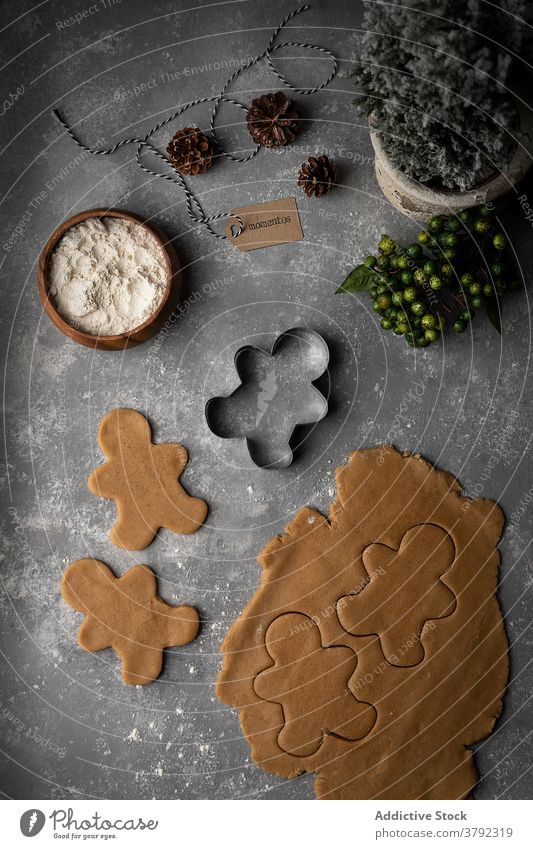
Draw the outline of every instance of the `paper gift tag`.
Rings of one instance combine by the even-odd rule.
[[[240,217],[244,226],[243,232],[236,237],[233,231],[239,227],[232,218],[226,228],[226,233],[230,242],[244,252],[270,246],[301,240],[303,235],[295,197],[280,199],[266,203],[260,203],[235,209],[231,211]]]

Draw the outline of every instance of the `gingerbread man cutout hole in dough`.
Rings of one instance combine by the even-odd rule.
[[[101,421],[98,436],[100,448],[109,459],[89,475],[88,485],[92,494],[116,501],[118,520],[111,530],[110,538],[116,546],[130,550],[140,550],[149,545],[160,528],[166,528],[178,534],[191,534],[198,530],[207,515],[207,505],[203,500],[189,496],[178,481],[188,461],[187,450],[178,443],[153,444],[150,424],[142,414],[134,410],[119,408],[108,413]]]
[[[362,561],[369,578],[357,593],[342,597],[337,604],[337,614],[342,627],[351,634],[360,636],[376,634],[379,638],[384,657],[391,665],[401,667],[414,666],[423,661],[425,655],[422,639],[423,627],[428,621],[450,616],[456,608],[456,596],[440,578],[452,565],[455,558],[455,548],[451,537],[442,527],[431,524],[421,524],[413,527],[405,533],[397,550],[383,544],[372,544],[363,551]]]
[[[195,639],[199,628],[199,617],[196,609],[188,605],[173,606],[166,603],[158,596],[156,576],[148,567],[140,565],[131,568],[118,579],[107,565],[94,559],[84,559],[72,563],[64,573],[61,586],[62,595],[68,605],[86,615],[78,633],[78,643],[89,653],[112,647],[122,660],[122,677],[125,683],[139,685],[150,683],[158,677],[162,668],[164,647],[185,645]]]
[[[349,689],[348,683],[357,666],[357,655],[347,646],[323,647],[319,628],[311,617],[297,613],[287,613],[276,618],[268,627],[265,638],[266,649],[275,663],[255,676],[254,691],[263,700],[281,704],[285,723],[278,737],[278,745],[286,753],[302,757],[313,755],[320,748],[327,734],[351,741],[361,739],[371,730],[376,720],[376,710],[370,705],[356,699]]]

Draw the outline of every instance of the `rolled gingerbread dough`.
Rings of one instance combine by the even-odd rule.
[[[497,547],[503,525],[503,514],[494,501],[463,498],[458,480],[415,455],[403,455],[389,445],[353,453],[347,465],[337,471],[338,494],[327,517],[308,507],[300,510],[281,535],[274,538],[258,556],[263,569],[261,585],[222,643],[223,664],[217,685],[218,697],[239,710],[242,728],[251,745],[253,758],[261,767],[287,779],[303,772],[316,772],[316,796],[333,799],[460,799],[469,796],[478,778],[469,746],[489,735],[502,708],[502,698],[508,676],[507,638],[496,594],[499,559]],[[299,637],[300,621],[311,621],[312,640]]]

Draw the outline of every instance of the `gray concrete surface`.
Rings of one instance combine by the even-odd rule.
[[[312,41],[333,49],[341,60],[340,73],[326,92],[298,98],[308,119],[297,143],[279,153],[265,151],[245,166],[224,161],[194,182],[208,213],[296,192],[305,236],[301,242],[243,254],[189,223],[179,189],[161,180],[150,180],[131,162],[131,148],[109,158],[82,158],[49,114],[59,104],[87,140],[111,142],[150,126],[183,101],[216,92],[236,63],[263,50],[272,29],[293,6],[292,0],[238,0],[204,5],[188,0],[80,2],[11,0],[2,5],[2,99],[10,98],[2,119],[1,308],[5,406],[1,575],[2,616],[0,789],[5,796],[20,798],[313,798],[313,776],[284,782],[254,766],[235,713],[214,698],[220,641],[259,583],[258,551],[304,503],[326,510],[334,492],[334,472],[351,450],[388,440],[405,450],[417,451],[458,476],[469,494],[499,499],[510,521],[502,543],[501,598],[511,647],[511,681],[503,716],[491,737],[478,746],[476,759],[481,777],[476,798],[531,798],[530,708],[531,528],[531,331],[528,276],[533,258],[532,229],[515,198],[501,216],[526,275],[526,290],[507,302],[501,339],[481,317],[464,337],[446,336],[445,345],[416,353],[381,332],[365,298],[333,295],[351,265],[372,250],[381,231],[406,236],[417,229],[388,205],[376,185],[368,133],[351,104],[354,89],[347,75],[355,50],[361,7],[350,0],[316,0],[288,37]],[[65,340],[42,313],[34,276],[39,251],[51,230],[73,212],[94,206],[119,206],[147,216],[171,236],[185,266],[182,314],[166,337],[125,353],[95,353]],[[302,323],[322,333],[331,349],[331,409],[287,470],[271,472],[252,467],[243,444],[219,440],[209,432],[202,411],[207,398],[235,385],[232,363],[235,350],[247,342],[270,346],[278,332]],[[98,556],[120,572],[141,561],[156,570],[163,598],[197,604],[204,622],[198,641],[169,653],[162,677],[147,689],[121,684],[115,655],[82,653],[74,639],[80,617],[60,600],[59,582],[66,563],[83,556]],[[98,419],[115,405],[131,406],[150,415],[158,441],[183,440],[191,455],[183,481],[211,504],[207,524],[197,535],[181,538],[165,532],[142,554],[115,549],[106,536],[115,508],[89,494],[85,478],[101,458],[96,441]],[[319,202],[308,200],[294,185],[298,166],[313,150],[327,151],[337,160],[340,186]],[[264,63],[242,76],[235,90],[243,101],[279,85]],[[325,64],[309,57],[283,66],[292,79],[305,85],[323,75]],[[249,141],[239,112],[222,110],[223,136],[246,148]],[[184,121],[208,126],[209,108],[202,105]]]

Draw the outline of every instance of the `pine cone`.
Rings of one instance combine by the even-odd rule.
[[[275,147],[284,146],[293,141],[297,133],[300,116],[295,104],[284,92],[279,92],[266,94],[253,100],[247,115],[247,127],[255,143],[268,147]]]
[[[307,161],[302,164],[299,171],[298,180],[298,185],[303,188],[308,197],[314,196],[319,197],[328,192],[336,184],[336,170],[335,163],[325,155],[321,155],[317,157],[310,156]]]
[[[214,150],[210,139],[198,128],[187,127],[177,131],[167,146],[167,152],[169,160],[172,166],[183,175],[196,175],[204,172],[210,168],[213,163]]]

